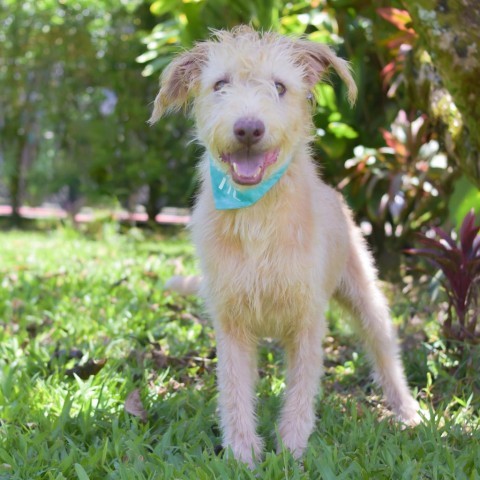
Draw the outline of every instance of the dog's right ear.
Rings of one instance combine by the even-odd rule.
[[[192,91],[194,91],[198,83],[202,67],[207,60],[207,43],[199,43],[192,49],[183,53],[174,59],[167,67],[161,75],[160,84],[160,90],[154,101],[154,108],[148,123],[153,124],[158,121],[165,112],[169,110],[177,110],[186,104]]]

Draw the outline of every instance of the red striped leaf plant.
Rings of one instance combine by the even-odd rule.
[[[437,238],[431,238],[422,234],[418,234],[418,241],[424,246],[407,250],[406,253],[421,256],[429,263],[443,273],[442,284],[448,298],[448,306],[447,317],[442,326],[444,335],[448,338],[470,343],[480,343],[479,318],[480,304],[479,300],[480,288],[480,225],[475,225],[475,216],[473,208],[464,218],[458,234],[458,240],[441,228],[433,228]]]

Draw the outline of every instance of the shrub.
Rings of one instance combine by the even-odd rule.
[[[448,306],[447,317],[442,326],[444,335],[448,338],[473,343],[480,343],[480,333],[477,329],[479,310],[480,276],[480,226],[475,226],[475,215],[473,209],[464,218],[459,233],[457,243],[452,235],[439,228],[434,228],[437,238],[430,238],[422,234],[418,234],[418,239],[424,246],[423,248],[409,249],[407,253],[420,256],[443,273],[443,286],[448,298]],[[454,324],[454,316],[459,322]]]

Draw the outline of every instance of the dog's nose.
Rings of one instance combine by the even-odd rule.
[[[258,142],[263,136],[265,132],[265,127],[264,123],[260,120],[255,118],[241,118],[235,122],[233,130],[236,137],[238,141],[248,146],[252,145]]]

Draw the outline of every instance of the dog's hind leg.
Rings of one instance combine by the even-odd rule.
[[[350,312],[355,326],[366,346],[368,354],[373,365],[376,382],[381,386],[387,401],[399,419],[408,424],[413,425],[420,422],[419,405],[413,398],[408,388],[400,356],[396,333],[391,321],[390,314],[386,299],[377,284],[377,276],[372,257],[358,228],[351,225],[350,232],[352,236],[346,266],[339,287],[335,293],[336,300]]]
[[[323,355],[322,344],[325,328],[325,323],[322,312],[318,319],[314,319],[309,325],[294,333],[285,346],[287,357],[287,371],[285,399],[281,414],[279,426],[279,432],[283,445],[289,449],[296,458],[300,457],[307,446],[308,439],[314,427],[315,421],[314,400],[319,388],[320,379],[323,370],[322,361]]]
[[[236,335],[225,332],[222,327],[216,325],[218,368],[219,406],[224,448],[231,448],[235,458],[253,466],[254,459],[259,457],[263,446],[263,442],[256,432],[255,399],[255,384],[257,377],[257,367],[256,344],[250,340],[239,339]]]

